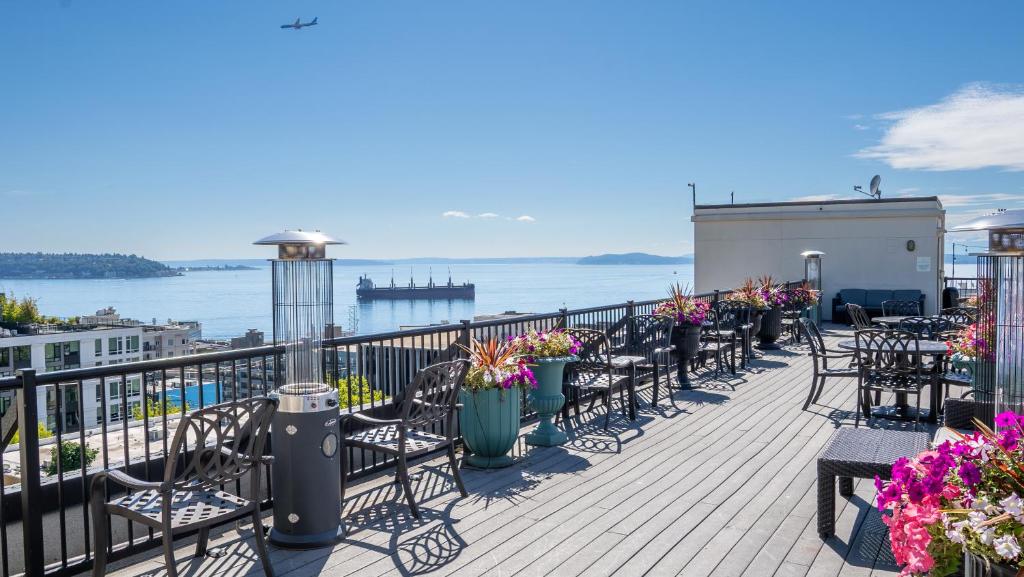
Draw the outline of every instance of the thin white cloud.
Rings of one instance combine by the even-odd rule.
[[[450,210],[443,213],[441,217],[448,218],[470,218],[470,215],[462,211]]]
[[[486,212],[477,215],[478,218],[488,219],[497,218],[499,215],[495,213],[491,212]]]
[[[1003,88],[982,84],[971,84],[936,104],[883,114],[880,119],[893,122],[886,130],[879,144],[857,151],[855,157],[879,160],[894,168],[936,171],[967,170],[987,168],[1001,168],[1012,171],[1024,171],[1024,88]]]
[[[985,194],[942,195],[937,195],[945,208],[981,205],[987,205],[998,204],[1005,205],[1024,204],[1024,195],[1018,195],[1003,193],[989,193]],[[991,212],[991,208],[979,209],[983,212]],[[1004,206],[1004,208],[1009,208],[1009,206]]]
[[[534,222],[537,220],[533,217],[528,215],[523,215],[518,217],[514,220],[521,222]]]
[[[801,202],[817,202],[835,200],[843,199],[849,197],[839,194],[823,194],[819,195],[809,195],[796,197],[790,200]]]
[[[860,124],[855,124],[854,123],[853,128],[860,131],[864,131],[869,129],[870,128],[868,125]]]
[[[3,192],[0,196],[11,198],[18,198],[38,196],[42,194],[38,192],[26,190],[15,189],[13,190],[8,190]]]

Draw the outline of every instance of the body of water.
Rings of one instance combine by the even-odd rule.
[[[389,331],[405,326],[457,321],[478,315],[506,312],[552,312],[561,307],[580,308],[664,297],[671,282],[693,283],[693,265],[583,265],[550,263],[518,264],[460,264],[451,268],[453,283],[472,282],[476,284],[476,301],[445,300],[356,302],[355,290],[360,274],[368,274],[378,285],[388,285],[394,270],[396,284],[408,284],[410,267],[374,266],[336,266],[334,270],[335,321],[347,329],[351,328],[350,315],[357,320],[359,334]],[[252,327],[272,336],[270,265],[255,270],[190,272],[178,277],[144,279],[48,280],[0,280],[0,292],[36,298],[42,313],[64,317],[90,314],[106,306],[114,306],[123,317],[146,321],[197,320],[203,324],[203,337],[218,339],[239,336]],[[430,267],[436,283],[447,283],[448,264],[417,264],[412,271],[418,284],[426,284]]]

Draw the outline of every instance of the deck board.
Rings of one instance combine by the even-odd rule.
[[[564,448],[529,448],[513,467],[494,471],[464,470],[469,498],[458,497],[443,458],[413,465],[423,521],[413,520],[388,472],[349,486],[345,512],[350,534],[334,548],[306,551],[271,550],[276,572],[280,577],[420,575],[573,576],[629,575],[706,577],[879,576],[896,574],[880,516],[870,504],[875,490],[870,480],[857,481],[853,499],[838,498],[836,536],[822,542],[816,531],[816,458],[837,426],[851,425],[855,381],[838,379],[828,381],[819,404],[801,412],[809,383],[810,361],[801,347],[789,345],[782,351],[770,351],[735,377],[702,374],[695,391],[676,391],[651,409],[649,387],[640,393],[645,402],[635,424],[614,413],[610,433],[603,432],[603,407],[568,427],[572,441]],[[216,535],[213,544],[227,547],[227,557],[186,563],[193,546],[178,548],[179,570],[193,577],[236,577],[262,574],[251,544],[250,526]],[[118,563],[112,576],[163,575],[161,556],[151,553]],[[843,335],[834,329],[828,339]]]

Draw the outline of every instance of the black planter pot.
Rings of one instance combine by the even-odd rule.
[[[965,551],[963,573],[964,577],[1016,577],[1018,570],[1010,565],[991,563],[984,558]]]
[[[761,320],[761,324],[756,333],[759,340],[758,348],[765,349],[776,349],[781,348],[776,343],[782,334],[782,307],[778,306],[773,306],[765,312]]]
[[[681,388],[685,389],[690,388],[690,382],[688,376],[688,363],[697,356],[700,346],[700,335],[701,327],[693,325],[675,325],[673,329],[671,337],[677,353],[677,375]]]
[[[751,313],[752,334],[756,335],[760,332],[765,311],[758,309],[754,309]]]

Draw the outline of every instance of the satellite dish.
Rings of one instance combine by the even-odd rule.
[[[880,199],[881,197],[881,192],[879,188],[881,177],[880,179],[880,175],[876,175],[871,179],[869,188],[870,192],[870,196]]]

